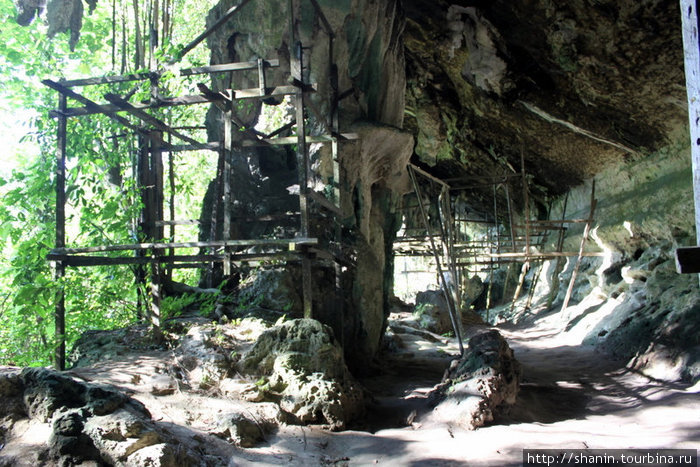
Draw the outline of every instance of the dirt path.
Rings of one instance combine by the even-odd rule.
[[[488,465],[521,465],[523,448],[608,448],[700,448],[700,386],[692,387],[655,381],[625,369],[623,362],[613,361],[589,347],[566,344],[552,329],[501,329],[523,366],[523,383],[518,403],[507,417],[503,417],[494,424],[471,432],[450,427],[421,425],[419,415],[411,427],[383,429],[372,433],[353,431],[330,434],[311,428],[282,429],[268,446],[254,450],[260,457],[249,459],[235,458],[235,465],[251,465],[250,459],[273,464],[308,465],[390,465],[415,466]],[[415,386],[407,396],[389,388],[406,390],[410,382],[402,378],[416,375],[394,372],[386,375],[384,400],[377,418],[386,420],[393,416],[400,419],[408,412],[426,407],[419,398],[425,386]],[[430,372],[420,363],[421,353],[415,351],[416,364],[414,370],[425,377],[437,375],[435,360]]]

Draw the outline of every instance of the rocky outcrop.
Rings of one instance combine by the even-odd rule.
[[[435,409],[428,417],[429,421],[443,423],[468,429],[475,429],[494,420],[494,415],[514,404],[518,393],[521,373],[520,366],[504,338],[496,330],[487,330],[474,335],[469,341],[462,358],[453,361],[442,383],[435,388],[430,396],[436,405]]]
[[[197,454],[181,446],[173,436],[154,422],[144,405],[111,387],[81,382],[61,373],[41,368],[28,368],[23,370],[3,371],[0,375],[0,394],[4,402],[2,406],[3,428],[7,437],[11,439],[14,424],[26,418],[51,426],[44,457],[61,465],[73,465],[91,461],[100,464],[127,466],[148,465],[157,466],[198,465],[203,461]],[[14,460],[4,459],[0,455],[0,463]]]
[[[245,373],[264,376],[257,388],[268,397],[278,401],[281,408],[292,422],[329,424],[332,429],[342,429],[352,420],[362,415],[364,410],[363,393],[359,385],[350,374],[345,364],[342,350],[333,336],[330,328],[314,320],[300,319],[290,321],[274,327],[262,334],[253,347],[240,361],[238,367]]]

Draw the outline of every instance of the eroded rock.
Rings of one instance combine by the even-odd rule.
[[[156,424],[143,404],[111,387],[78,381],[65,374],[42,368],[28,368],[21,371],[11,371],[0,373],[0,390],[7,401],[17,400],[16,404],[3,404],[3,416],[27,417],[48,428],[46,458],[60,465],[73,465],[87,463],[132,466],[176,466],[201,464],[196,455],[183,446],[170,434]],[[3,433],[12,428],[3,418]]]
[[[301,423],[327,423],[334,429],[344,428],[349,421],[361,415],[364,409],[362,391],[346,367],[341,347],[335,340],[329,327],[310,319],[299,319],[286,322],[263,333],[249,353],[244,356],[239,365],[243,372],[267,375],[267,382],[262,389],[278,395],[281,409],[292,416],[292,420]]]
[[[470,339],[463,357],[459,360],[453,361],[443,382],[438,385],[430,397],[438,403],[429,418],[436,421],[456,425],[469,430],[475,429],[493,420],[495,414],[514,404],[518,393],[521,371],[520,366],[504,338],[496,330],[489,330],[477,334]]]

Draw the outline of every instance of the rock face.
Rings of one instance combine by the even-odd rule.
[[[402,36],[404,21],[398,0],[356,0],[339,2],[319,1],[320,5],[334,32],[333,53],[338,69],[338,90],[352,90],[352,97],[340,101],[340,131],[359,133],[360,139],[356,143],[342,144],[340,150],[341,180],[334,180],[328,147],[311,147],[311,160],[316,176],[309,184],[318,192],[339,181],[344,242],[351,247],[357,265],[348,269],[344,278],[346,315],[340,327],[333,308],[324,297],[334,285],[317,272],[319,294],[314,302],[315,316],[332,326],[343,342],[349,362],[367,361],[377,353],[388,314],[388,301],[392,287],[391,244],[399,223],[396,214],[397,202],[409,186],[405,166],[412,153],[413,137],[400,129],[404,116],[405,66]],[[259,58],[280,58],[280,68],[269,70],[268,83],[284,83],[289,65],[289,12],[275,0],[258,0],[247,5],[240,13],[208,38],[213,64]],[[234,159],[234,216],[249,216],[298,210],[298,200],[285,189],[298,182],[294,154],[286,149],[265,149],[261,151],[249,150],[236,152]],[[295,37],[303,42],[308,63],[308,82],[318,83],[318,92],[308,97],[324,116],[329,107],[328,41],[320,20],[313,9],[306,5],[296,13]],[[260,118],[262,106],[277,104],[281,110],[286,104],[267,102],[238,108],[238,118],[248,126],[254,126]],[[237,226],[232,238],[268,233],[260,225],[250,223]],[[213,112],[208,123],[210,139],[219,141],[222,125]],[[222,0],[210,13],[210,23],[234,4],[234,0]],[[257,75],[237,75],[236,87],[257,87]],[[322,238],[334,227],[322,223],[312,226],[311,236]],[[316,116],[311,116],[311,133],[322,133],[323,129]],[[284,198],[284,202],[271,207],[267,197]],[[209,223],[203,218],[202,232],[205,238]],[[215,82],[216,86],[225,87],[226,83]],[[295,296],[301,295],[299,282]]]
[[[494,414],[507,409],[507,407],[514,404],[518,393],[521,373],[520,366],[504,338],[496,330],[488,330],[475,335],[469,341],[463,357],[453,362],[443,382],[430,394],[437,404],[433,412],[428,418],[432,421],[454,425],[470,430],[480,427],[494,419]]]
[[[60,465],[73,465],[91,461],[101,464],[130,466],[145,465],[159,466],[198,465],[203,461],[192,452],[179,446],[175,439],[151,420],[151,416],[141,403],[109,387],[79,382],[64,374],[41,368],[29,368],[24,370],[4,371],[0,376],[0,395],[4,402],[1,408],[4,428],[11,431],[15,423],[24,418],[35,419],[44,423],[50,423],[51,431],[48,441],[48,452],[39,455]],[[13,459],[3,459],[0,455],[0,461],[13,463]]]
[[[344,362],[342,350],[333,337],[331,329],[315,320],[301,319],[286,322],[263,333],[252,348],[239,363],[239,368],[246,373],[261,374],[266,376],[266,380],[259,390],[270,393],[274,399],[279,399],[280,408],[290,416],[292,421],[300,423],[325,423],[336,429],[343,429],[348,422],[363,414],[364,407],[362,390],[350,374]]]
[[[407,19],[405,35],[407,70],[407,128],[417,135],[416,152],[421,161],[443,175],[508,173],[507,163],[518,169],[522,152],[528,172],[534,176],[534,184],[558,194],[614,163],[638,158],[669,143],[675,132],[686,124],[680,17],[677,2],[652,0],[596,1],[576,0],[564,3],[541,0],[526,2],[484,2],[411,0],[404,3]],[[472,201],[476,209],[483,194],[476,189]]]

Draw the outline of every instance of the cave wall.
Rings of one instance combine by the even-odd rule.
[[[359,141],[340,145],[343,240],[353,248],[356,265],[348,269],[344,281],[347,287],[344,326],[341,332],[349,364],[357,369],[364,367],[377,351],[388,313],[388,298],[392,288],[391,247],[397,226],[396,205],[408,186],[405,166],[412,153],[413,136],[401,130],[404,112],[405,78],[404,49],[402,39],[404,20],[399,0],[318,1],[334,32],[333,55],[338,68],[339,91],[352,90],[351,96],[340,102],[340,127],[342,132],[354,132],[360,135]],[[258,0],[249,4],[208,39],[213,63],[249,60],[259,58],[280,58],[280,68],[268,74],[268,83],[284,84],[289,66],[289,14],[286,1]],[[328,38],[309,1],[295,2],[297,22],[293,25],[295,35],[304,45],[308,63],[305,80],[318,84],[318,91],[308,97],[323,116],[328,110]],[[233,171],[234,184],[246,189],[233,192],[240,209],[260,205],[256,212],[265,210],[265,180],[274,177],[289,182],[293,167],[277,165],[273,170],[259,170],[262,160],[289,158],[279,149],[276,154],[263,154],[259,151],[236,152],[237,166]],[[330,149],[313,145],[310,157],[316,173],[309,185],[320,192],[331,183]],[[337,312],[326,298],[333,284],[319,284],[314,303],[316,317],[331,324],[338,323]],[[237,115],[248,125],[255,125],[260,112],[260,104],[238,108]],[[220,140],[222,124],[216,112],[210,112],[208,123],[210,140]],[[257,75],[253,73],[236,78],[235,88],[257,87]],[[233,0],[223,0],[209,13],[209,24],[234,4]],[[319,135],[323,130],[316,117],[310,113],[310,133]],[[312,234],[320,237],[329,226],[320,224]],[[229,85],[219,78],[215,83],[218,90]],[[296,198],[288,197],[289,206],[293,206]],[[284,191],[286,184],[272,183]],[[317,279],[323,281],[323,275],[316,274]]]

